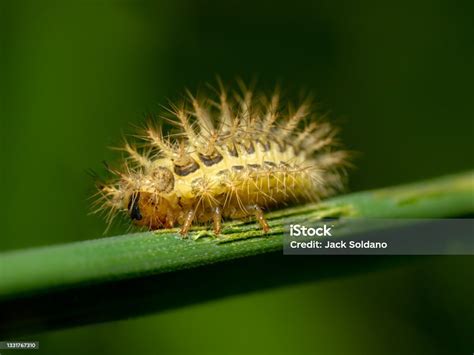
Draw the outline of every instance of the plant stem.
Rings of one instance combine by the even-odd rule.
[[[474,172],[467,172],[405,185],[349,194],[330,199],[318,204],[312,204],[276,211],[267,215],[271,230],[267,236],[263,236],[255,222],[232,221],[223,225],[223,234],[220,238],[211,237],[205,227],[193,229],[188,239],[182,239],[175,230],[140,233],[9,252],[0,254],[0,305],[30,307],[36,318],[29,315],[22,319],[11,314],[10,323],[15,318],[15,326],[0,319],[0,331],[45,329],[43,321],[54,316],[57,322],[49,320],[50,324],[58,326],[119,318],[212,298],[210,292],[199,290],[189,301],[190,294],[183,296],[193,285],[198,288],[206,283],[208,277],[213,277],[215,282],[224,285],[229,279],[242,283],[242,274],[255,279],[255,287],[259,288],[258,272],[246,273],[244,264],[258,266],[263,259],[275,267],[270,282],[259,280],[263,287],[317,278],[328,272],[313,269],[314,261],[309,261],[307,257],[281,257],[284,227],[292,223],[304,223],[309,224],[331,217],[406,218],[431,218],[462,216],[474,213],[473,183]],[[105,312],[98,316],[87,315],[87,311],[101,303],[99,297],[116,297],[120,292],[123,296],[121,302],[122,311],[117,311],[118,307],[112,307],[109,315]],[[155,292],[154,296],[162,298],[166,305],[144,306],[148,303],[134,305],[129,302],[141,295],[145,298],[144,293]],[[311,273],[294,277],[273,264],[282,264],[281,259],[286,259],[287,270],[309,266]],[[58,315],[48,306],[37,303],[55,301],[60,303]],[[82,300],[72,308],[65,297],[73,297],[81,294]],[[232,293],[236,287],[228,285],[226,290],[217,291],[217,295]],[[346,258],[342,265],[351,268],[355,258]],[[326,257],[311,257],[325,263],[334,264]],[[351,272],[336,266],[336,275]],[[269,253],[265,259],[248,257]],[[79,318],[72,322],[70,314],[74,314]],[[129,287],[148,287],[144,290],[134,289]],[[246,261],[230,260],[247,257]],[[102,304],[113,301],[104,298]],[[188,280],[186,284],[182,284],[179,279]],[[215,267],[210,264],[220,263]]]

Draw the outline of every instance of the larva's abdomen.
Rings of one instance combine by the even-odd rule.
[[[269,228],[263,215],[264,211],[294,203],[323,198],[341,189],[343,184],[343,170],[346,165],[347,153],[335,148],[335,130],[327,123],[311,121],[301,130],[298,126],[310,113],[308,104],[303,104],[295,111],[286,115],[281,114],[278,95],[254,98],[253,93],[246,91],[241,95],[232,95],[232,99],[222,89],[217,107],[191,97],[189,106],[175,107],[173,113],[182,132],[164,138],[159,130],[149,126],[143,136],[145,142],[139,150],[126,142],[124,149],[129,155],[121,171],[110,169],[118,177],[99,188],[99,210],[107,210],[110,223],[118,211],[128,215],[134,224],[152,229],[167,228],[180,225],[182,234],[186,234],[193,223],[206,223],[212,221],[215,233],[219,235],[222,218],[239,218],[253,214],[265,233]]]
[[[274,142],[268,142],[263,146],[252,149],[238,149],[236,154],[230,154],[225,148],[219,151],[223,158],[218,162],[209,165],[201,164],[199,169],[188,175],[182,177],[176,176],[179,186],[183,187],[181,192],[179,187],[176,192],[184,205],[191,207],[196,201],[200,201],[196,213],[199,222],[208,222],[212,220],[212,209],[216,206],[222,208],[222,217],[239,218],[251,214],[253,207],[257,205],[265,209],[294,201],[302,201],[312,199],[311,191],[313,191],[316,171],[312,167],[310,161],[306,160],[303,154],[295,155],[297,150],[291,146],[283,148]],[[187,187],[191,185],[191,194]]]

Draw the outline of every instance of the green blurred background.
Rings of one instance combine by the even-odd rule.
[[[87,216],[94,181],[85,173],[89,169],[104,172],[100,162],[117,156],[106,147],[120,143],[122,134],[133,131],[132,124],[141,123],[147,113],[157,113],[168,98],[180,98],[185,87],[194,90],[215,79],[217,73],[229,84],[237,75],[245,79],[256,78],[262,88],[272,88],[278,81],[290,94],[302,88],[315,93],[323,113],[328,110],[342,128],[343,139],[347,147],[361,153],[351,176],[350,189],[356,191],[420,179],[473,168],[473,28],[471,2],[404,0],[398,2],[362,1],[134,1],[118,0],[74,1],[0,0],[1,179],[2,193],[0,212],[2,227],[0,251],[101,237],[106,224],[96,216]],[[318,354],[422,354],[470,354],[474,351],[473,258],[464,257],[434,257],[389,270],[243,295],[137,319],[45,333],[27,338],[41,341],[41,354],[117,354],[121,353],[162,354]],[[110,233],[123,232],[119,227]]]

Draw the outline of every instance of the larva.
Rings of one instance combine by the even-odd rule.
[[[280,96],[278,91],[269,96],[244,88],[241,93],[228,93],[220,83],[220,90],[216,90],[216,99],[199,99],[190,94],[181,106],[171,106],[172,121],[178,128],[178,132],[163,135],[161,129],[149,123],[139,137],[140,145],[126,142],[122,149],[127,155],[120,169],[108,168],[114,176],[111,181],[99,185],[97,211],[106,211],[109,223],[119,214],[125,214],[136,225],[153,230],[180,225],[180,233],[185,236],[193,223],[213,223],[214,234],[221,233],[222,219],[238,219],[249,216],[254,216],[265,233],[269,231],[269,226],[264,216],[264,211],[297,202],[316,201],[342,189],[344,173],[348,158],[348,152],[337,148],[336,131],[330,124],[316,119],[309,103],[305,102],[295,109],[280,104]]]

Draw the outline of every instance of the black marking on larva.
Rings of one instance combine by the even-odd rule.
[[[230,156],[234,157],[238,157],[239,155],[236,147],[234,143],[230,144],[232,145],[227,145],[228,152]]]
[[[236,166],[232,166],[232,170],[238,172],[242,171],[244,168],[244,166],[240,165],[234,165]]]
[[[217,176],[225,176],[229,175],[230,171],[227,169],[223,169],[225,170],[221,170],[216,173]]]
[[[261,169],[261,165],[259,164],[247,164],[247,166],[251,169],[249,170],[255,171],[259,169]]]
[[[267,167],[272,168],[276,168],[277,166],[278,165],[273,162],[269,161],[264,161],[264,165]]]
[[[291,168],[291,166],[285,162],[281,161],[280,162],[280,167],[287,168]]]
[[[142,218],[138,205],[140,197],[140,193],[139,192],[137,193],[132,195],[130,199],[127,207],[130,213],[130,218],[133,220],[141,220]]]
[[[290,143],[290,145],[293,149],[294,153],[294,155],[299,155],[300,151],[301,151],[299,147],[297,145]]]
[[[248,155],[249,154],[253,154],[255,152],[255,148],[253,143],[251,142],[250,141],[248,145],[244,144],[246,143],[241,143],[241,144],[244,148]]]
[[[177,175],[182,176],[186,176],[192,173],[200,168],[200,167],[192,158],[191,161],[189,164],[182,166],[174,164],[174,171]]]
[[[258,142],[261,146],[263,150],[263,152],[265,152],[269,151],[271,147],[270,146],[270,142],[268,141],[262,142],[261,140],[257,139],[257,144]]]
[[[278,146],[280,154],[281,153],[285,152],[285,151],[287,147],[286,142],[276,141],[276,142]]]
[[[216,151],[215,151],[211,154],[213,155],[207,155],[200,153],[198,153],[198,155],[201,161],[207,166],[211,166],[216,164],[222,161],[223,157],[221,154]]]

